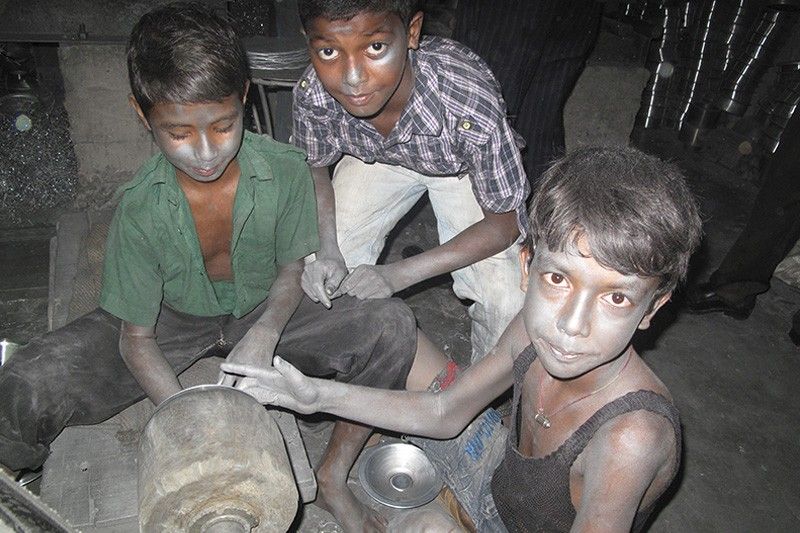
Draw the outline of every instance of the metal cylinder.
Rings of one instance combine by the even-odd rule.
[[[249,395],[232,388],[215,385],[202,385],[183,390],[160,404],[147,424],[140,439],[138,458],[139,473],[138,486],[140,530],[144,532],[187,531],[201,533],[268,532],[287,531],[297,511],[298,494],[284,443],[277,425],[265,408]]]
[[[796,13],[790,10],[778,9],[773,7],[763,11],[758,25],[750,35],[749,39],[741,55],[727,72],[721,83],[716,105],[722,110],[732,115],[741,116],[747,111],[753,94],[763,74],[771,64],[774,55],[790,33],[798,18]]]

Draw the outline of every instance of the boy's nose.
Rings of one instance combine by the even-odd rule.
[[[344,82],[350,87],[356,88],[363,83],[365,78],[362,65],[358,62],[354,60],[350,60],[347,65]]]
[[[590,334],[591,310],[590,303],[587,298],[575,297],[567,301],[562,308],[557,320],[557,326],[558,330],[567,335],[573,337],[586,337]]]
[[[217,154],[216,145],[211,141],[207,135],[200,135],[196,150],[196,154],[199,159],[204,162],[212,162],[215,158]]]

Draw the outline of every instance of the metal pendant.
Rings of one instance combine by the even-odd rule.
[[[534,417],[534,420],[546,429],[550,428],[551,424],[549,419],[544,413],[543,409],[540,407]]]

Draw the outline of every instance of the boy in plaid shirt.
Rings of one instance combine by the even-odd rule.
[[[525,203],[529,190],[519,151],[520,139],[510,127],[498,85],[486,64],[470,50],[452,40],[434,37],[419,38],[423,16],[412,0],[301,0],[298,4],[312,63],[294,91],[294,120],[293,143],[307,152],[317,190],[321,245],[315,261],[306,266],[302,281],[304,290],[313,299],[329,305],[331,299],[346,293],[361,299],[386,297],[439,274],[452,273],[456,295],[474,302],[468,311],[472,320],[472,361],[485,355],[523,303],[518,247],[527,222]],[[389,231],[426,191],[436,214],[440,245],[413,257],[385,265],[375,265]],[[335,165],[332,181],[327,167]]]

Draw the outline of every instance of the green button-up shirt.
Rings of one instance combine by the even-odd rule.
[[[186,198],[177,181],[175,169],[162,154],[155,156],[142,167],[133,180],[121,188],[122,197],[114,215],[107,241],[100,306],[112,314],[135,325],[148,326],[155,324],[162,302],[175,310],[198,316],[215,316],[229,314],[240,317],[249,312],[265,299],[277,275],[278,266],[297,260],[317,250],[319,245],[315,197],[311,174],[301,150],[246,131],[238,157],[241,173],[234,204],[231,255],[235,296],[232,310],[218,299],[205,267],[192,215]]]

